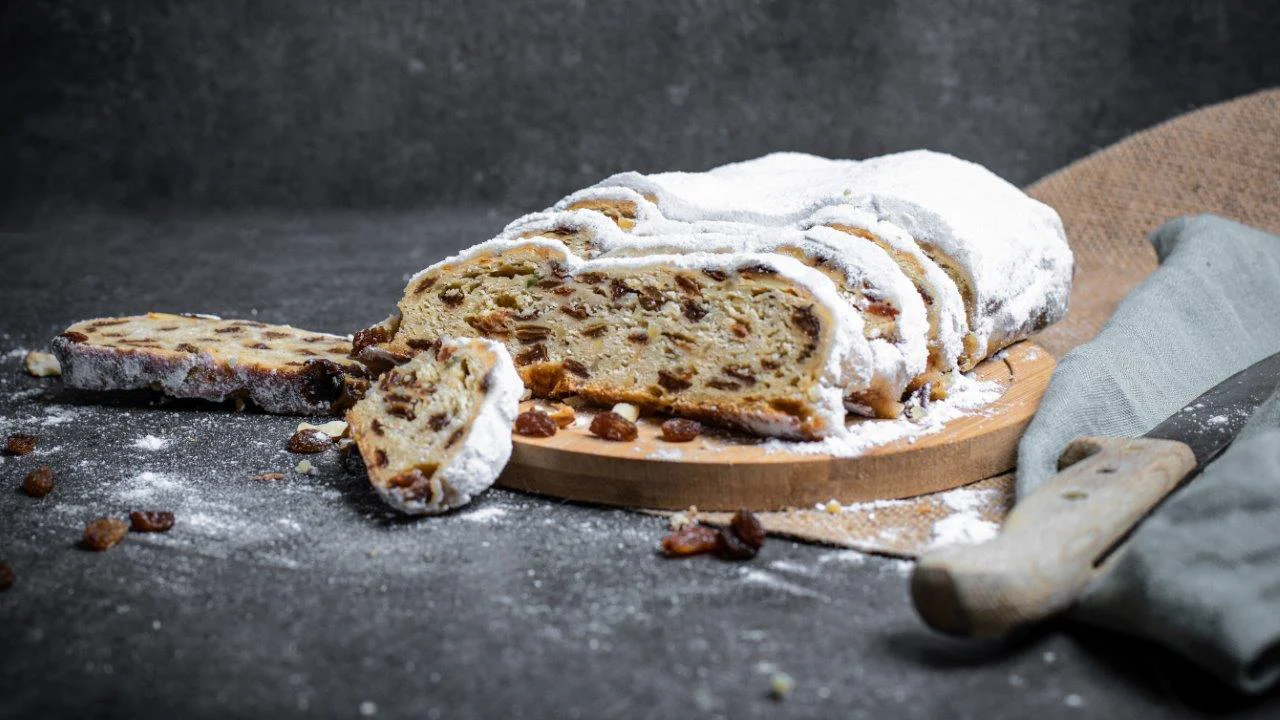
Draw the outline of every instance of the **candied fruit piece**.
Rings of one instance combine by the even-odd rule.
[[[158,532],[167,532],[175,525],[175,517],[172,512],[164,511],[134,511],[130,513],[131,529],[135,532],[147,533]]]
[[[48,466],[40,466],[25,477],[21,487],[26,494],[34,498],[41,498],[49,494],[55,487],[53,470]]]
[[[689,442],[699,437],[703,428],[700,422],[681,418],[673,418],[662,423],[661,427],[663,441],[676,443]]]
[[[128,524],[117,518],[103,517],[88,523],[84,529],[83,544],[85,548],[95,551],[105,551],[119,543],[125,536],[128,530]]]
[[[710,528],[694,523],[689,523],[677,529],[662,539],[661,546],[663,554],[668,557],[685,557],[710,552],[718,548],[717,532]]]
[[[328,435],[316,429],[304,429],[296,432],[288,442],[288,450],[293,453],[310,454],[323,452],[334,444],[333,439]]]
[[[550,437],[556,434],[558,427],[555,421],[542,411],[535,409],[520,413],[515,420],[514,429],[517,434],[530,437]]]
[[[603,439],[613,441],[632,441],[638,437],[638,430],[635,424],[618,413],[610,411],[598,414],[593,419],[589,428],[591,433]]]
[[[4,448],[4,454],[14,456],[19,456],[28,454],[35,448],[38,440],[37,436],[24,433],[15,433],[8,436]]]

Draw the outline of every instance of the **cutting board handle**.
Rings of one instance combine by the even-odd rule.
[[[911,592],[917,612],[932,628],[952,634],[967,636],[997,636],[1019,626],[1047,618],[1068,608],[1094,575],[1096,561],[1125,536],[1195,467],[1195,456],[1186,444],[1170,440],[1087,437],[1078,439],[1066,448],[1059,460],[1059,473],[1016,505],[996,538],[982,545],[945,547],[922,557],[911,578]]]

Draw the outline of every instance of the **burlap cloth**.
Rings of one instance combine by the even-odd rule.
[[[1039,335],[1035,340],[1057,357],[1093,337],[1112,313],[1121,299],[1156,267],[1155,254],[1145,237],[1163,222],[1182,215],[1211,213],[1280,234],[1280,205],[1273,203],[1280,180],[1280,89],[1272,89],[1191,112],[1141,132],[1059,170],[1027,188],[1028,193],[1055,208],[1062,216],[1077,265],[1068,318]],[[965,539],[954,520],[969,519],[968,527],[980,530],[1000,521],[1013,505],[1013,476],[1009,474],[972,484],[969,493],[928,495],[904,501],[856,506],[837,513],[808,509],[758,514],[763,524],[773,534],[895,556],[914,557],[935,543]],[[725,514],[705,513],[700,518],[714,524],[728,520]],[[983,533],[975,531],[968,539],[979,540]]]

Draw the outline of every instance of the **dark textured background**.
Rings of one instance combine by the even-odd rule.
[[[571,190],[617,170],[698,169],[783,148],[851,158],[921,146],[957,153],[1022,184],[1129,133],[1188,109],[1280,82],[1280,15],[1273,2],[1165,2],[1136,0],[1039,2],[704,0],[700,2],[570,1],[257,0],[175,1],[18,0],[0,9],[0,207],[26,209],[69,201],[112,209],[271,207],[304,208],[425,207],[465,201],[539,208]]]
[[[20,356],[81,317],[160,310],[215,312],[347,333],[386,315],[408,273],[497,230],[517,210],[544,206],[566,191],[619,169],[699,168],[784,147],[851,157],[922,145],[974,158],[1022,183],[1096,148],[1186,109],[1280,82],[1279,21],[1267,3],[1039,2],[455,2],[312,0],[189,2],[11,0],[0,4],[0,434],[22,429],[42,437],[35,456],[0,460],[0,557],[18,572],[15,587],[0,594],[0,718],[331,716],[584,718],[967,717],[1194,717],[1208,710],[1275,718],[1280,696],[1242,700],[1158,648],[1055,624],[1005,644],[958,644],[925,631],[911,612],[901,563],[774,539],[754,563],[665,562],[653,554],[661,520],[494,490],[462,513],[415,522],[396,518],[332,455],[315,458],[318,472],[272,485],[248,484],[245,475],[296,463],[281,447],[297,419],[228,412],[216,406],[82,395],[20,373]],[[179,525],[167,536],[133,537],[101,556],[75,547],[85,520],[143,504],[175,510]],[[55,467],[60,488],[39,502],[12,489],[37,462]],[[793,674],[797,690],[783,703],[766,698],[771,668]],[[143,451],[132,444],[147,433],[170,440],[164,451]]]

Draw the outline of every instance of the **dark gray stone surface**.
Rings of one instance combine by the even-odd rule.
[[[298,458],[282,450],[298,419],[234,413],[223,407],[126,395],[99,400],[20,373],[19,349],[41,347],[66,324],[83,317],[158,309],[212,312],[349,332],[386,313],[408,272],[494,231],[511,211],[454,211],[409,214],[228,215],[188,219],[48,218],[0,235],[0,432],[33,431],[42,439],[35,455],[0,462],[0,557],[18,573],[14,588],[0,594],[0,717],[238,717],[242,716],[603,718],[754,717],[1186,718],[1211,710],[1242,717],[1276,717],[1280,697],[1237,700],[1160,650],[1115,638],[1048,628],[1009,644],[963,644],[932,636],[910,612],[904,563],[772,539],[755,562],[663,561],[653,553],[663,522],[646,516],[493,490],[460,513],[437,519],[403,520],[381,506],[359,473],[347,472],[332,454],[315,459],[317,473],[267,484],[246,479],[251,473],[292,467]],[[173,509],[179,522],[169,535],[131,537],[103,555],[76,548],[85,520],[141,507]],[[23,474],[41,462],[56,468],[60,485],[50,497],[34,501],[15,490]],[[774,667],[796,678],[796,690],[782,703],[766,697]],[[134,445],[149,435],[168,442],[158,450]]]
[[[566,192],[618,170],[699,169],[784,148],[854,158],[921,146],[960,154],[1022,184],[1139,129],[1191,108],[1280,83],[1280,16],[1273,3],[1140,0],[1035,2],[711,0],[695,3],[563,0],[420,2],[413,0],[249,0],[105,3],[88,0],[21,0],[0,4],[0,209],[71,202],[141,209],[172,207],[422,208],[464,200],[543,207]]]

